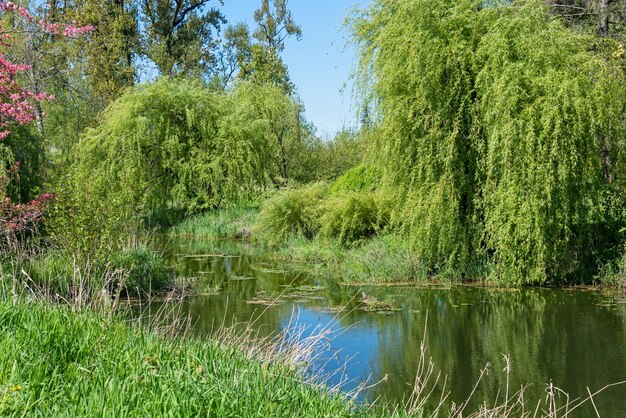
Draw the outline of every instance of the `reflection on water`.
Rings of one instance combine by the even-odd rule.
[[[443,375],[447,375],[452,400],[458,403],[466,399],[485,365],[490,363],[490,371],[473,396],[473,406],[484,401],[493,402],[506,384],[503,355],[508,354],[512,362],[511,387],[517,389],[523,384],[530,384],[526,397],[536,399],[545,397],[546,383],[551,382],[574,396],[586,396],[588,387],[593,391],[607,384],[626,380],[626,303],[592,292],[538,289],[499,291],[477,288],[458,287],[445,289],[395,287],[381,288],[349,288],[317,281],[277,260],[268,260],[254,254],[254,249],[232,242],[174,241],[167,244],[167,254],[177,272],[187,277],[197,277],[205,294],[187,299],[184,307],[192,317],[195,333],[205,336],[220,326],[253,320],[255,329],[261,335],[272,335],[286,327],[295,309],[299,315],[299,323],[313,326],[330,324],[337,330],[332,347],[341,354],[329,353],[323,364],[328,373],[344,366],[349,381],[343,386],[347,391],[365,380],[376,382],[388,376],[384,382],[364,391],[361,396],[369,400],[380,398],[385,401],[402,402],[411,392],[420,355],[420,343],[425,337],[429,355]],[[626,385],[604,391],[594,399],[603,416],[626,416]],[[362,297],[391,304],[397,311],[370,312],[359,309]],[[332,385],[343,379],[340,372],[329,378]],[[584,416],[592,411],[587,409],[576,416]],[[346,306],[344,311],[337,313],[336,308]]]

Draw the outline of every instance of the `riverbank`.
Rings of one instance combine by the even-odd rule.
[[[338,239],[316,236],[309,238],[293,235],[281,240],[277,244],[271,245],[255,231],[259,208],[239,208],[235,207],[206,213],[186,219],[168,231],[174,236],[203,240],[224,239],[242,240],[253,244],[256,252],[261,252],[265,256],[297,264],[299,268],[344,284],[377,285],[425,285],[436,284],[443,285],[464,284],[497,287],[511,287],[511,284],[490,279],[493,266],[487,263],[477,264],[468,271],[463,272],[451,270],[440,271],[435,274],[414,255],[407,239],[398,234],[390,233],[371,236],[352,245],[344,245]],[[585,283],[573,283],[568,286],[578,286],[624,290],[626,286],[626,257],[605,265],[595,276]]]
[[[373,415],[349,402],[343,397],[307,383],[301,371],[287,361],[264,362],[259,356],[249,355],[225,342],[187,338],[168,339],[151,331],[130,326],[115,318],[90,310],[76,311],[42,302],[30,303],[23,300],[0,302],[0,377],[0,415],[37,416],[293,416],[360,416]]]
[[[376,236],[363,241],[358,245],[348,247],[341,244],[338,240],[320,237],[309,239],[292,235],[278,245],[269,246],[255,234],[255,223],[260,209],[253,208],[229,208],[205,213],[185,220],[169,230],[171,236],[200,239],[234,239],[254,243],[257,250],[275,258],[298,264],[305,270],[344,282],[362,282],[379,284],[405,282],[423,283],[428,281],[449,282],[453,279],[447,276],[434,278],[428,274],[427,270],[411,252],[408,245],[401,237],[394,235]]]
[[[112,296],[143,298],[169,292],[178,286],[176,274],[168,267],[162,254],[153,248],[152,243],[141,243],[110,251],[106,256],[80,257],[59,249],[42,249],[31,254],[6,257],[0,257],[0,275],[7,277],[19,277],[26,286],[39,289],[48,295],[67,300],[74,300],[79,293],[84,301],[103,291]]]
[[[149,306],[153,296],[157,296],[177,283],[159,251],[141,246],[125,249],[110,256],[107,263],[77,264],[59,252],[52,252],[35,257],[4,260],[0,265],[0,382],[0,416],[242,416],[308,416],[315,417],[388,416],[392,413],[385,408],[355,403],[353,397],[327,385],[322,376],[312,375],[308,366],[328,336],[323,333],[300,338],[296,331],[285,329],[270,336],[260,337],[252,331],[222,328],[210,336],[201,338],[186,333],[190,324],[177,308],[179,294],[174,290],[174,299],[168,298],[158,311],[144,311],[141,305]],[[395,416],[405,416],[405,412],[394,412]],[[135,300],[133,305],[126,303],[127,298]]]

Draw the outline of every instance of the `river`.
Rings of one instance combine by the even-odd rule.
[[[504,399],[507,383],[511,394],[526,384],[525,399],[533,409],[539,399],[545,399],[549,382],[571,395],[570,399],[588,396],[587,388],[593,392],[609,384],[626,380],[626,298],[594,291],[532,288],[528,289],[501,290],[466,286],[442,287],[348,287],[315,278],[296,265],[262,255],[252,247],[237,242],[171,239],[164,248],[173,268],[182,276],[196,278],[200,293],[184,300],[182,308],[191,319],[193,334],[206,336],[223,326],[251,326],[259,336],[277,335],[295,322],[306,329],[302,335],[306,336],[321,329],[330,332],[330,344],[311,367],[318,373],[325,374],[328,385],[340,385],[347,393],[363,385],[357,399],[398,404],[406,401],[412,391],[420,360],[422,342],[435,367],[433,377],[441,372],[436,392],[438,397],[445,381],[450,400],[459,404],[469,397],[479,379],[466,411],[474,411],[483,401],[492,404],[497,399]],[[603,417],[626,417],[626,384],[607,389],[594,397],[594,402]],[[596,416],[591,402],[570,416]],[[505,355],[510,361],[510,372],[507,376]],[[557,400],[562,404],[566,399],[562,394]],[[488,371],[480,380],[481,373],[486,367]]]

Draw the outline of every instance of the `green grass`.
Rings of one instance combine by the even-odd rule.
[[[626,253],[617,259],[609,262],[602,266],[598,274],[594,278],[594,283],[606,287],[623,289],[626,288]]]
[[[114,285],[121,285],[126,295],[136,296],[157,293],[168,288],[172,284],[173,278],[173,273],[168,269],[166,261],[160,253],[146,246],[141,246],[120,251],[114,252],[109,259],[107,265],[103,268],[121,273],[122,278],[120,282]]]
[[[158,252],[145,245],[138,245],[114,251],[106,258],[96,258],[92,260],[82,260],[59,250],[51,250],[28,257],[17,257],[1,260],[0,265],[0,274],[19,277],[31,286],[44,290],[51,295],[57,295],[62,298],[74,298],[77,292],[88,298],[104,289],[111,293],[121,292],[122,296],[141,296],[157,294],[170,288],[175,280],[174,272],[169,269],[163,256]]]
[[[340,281],[354,283],[387,283],[410,282],[424,282],[430,279],[428,270],[418,258],[414,256],[407,242],[401,236],[393,235],[386,235],[367,240],[363,245],[348,250],[336,266],[335,275]]]
[[[219,238],[247,238],[251,233],[253,224],[259,209],[247,207],[230,207],[209,212],[189,218],[169,230],[172,235],[214,239]]]
[[[73,312],[69,309],[38,303],[1,301],[0,306],[0,373],[0,416],[69,416],[73,417],[110,416],[181,416],[250,417],[291,416],[332,417],[366,415],[365,411],[350,404],[342,397],[332,395],[317,387],[302,383],[302,376],[294,369],[278,362],[266,363],[248,356],[227,344],[189,338],[170,340],[153,333],[139,330],[91,311]]]

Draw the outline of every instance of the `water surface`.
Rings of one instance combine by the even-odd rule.
[[[587,396],[587,386],[592,392],[608,384],[626,380],[626,299],[595,292],[541,289],[500,290],[466,287],[440,288],[386,287],[344,287],[312,277],[296,266],[257,255],[253,248],[229,241],[211,241],[173,240],[167,244],[167,254],[177,272],[187,277],[196,277],[204,294],[188,298],[183,307],[193,320],[193,333],[209,336],[218,327],[251,321],[258,335],[273,335],[285,329],[296,312],[299,324],[314,328],[319,325],[333,329],[332,349],[317,365],[330,375],[329,384],[343,383],[343,389],[351,390],[363,382],[383,382],[360,392],[360,399],[402,403],[411,393],[420,356],[421,341],[425,341],[428,355],[447,380],[450,398],[458,404],[468,397],[487,364],[489,371],[472,397],[472,411],[480,403],[501,398],[507,381],[504,354],[510,358],[512,369],[508,381],[512,392],[527,384],[526,399],[545,398],[547,384],[551,382],[574,397]],[[603,417],[626,417],[626,384],[605,391],[593,398]],[[394,311],[370,312],[361,302],[363,298],[389,305]],[[596,415],[590,407],[573,416]]]

